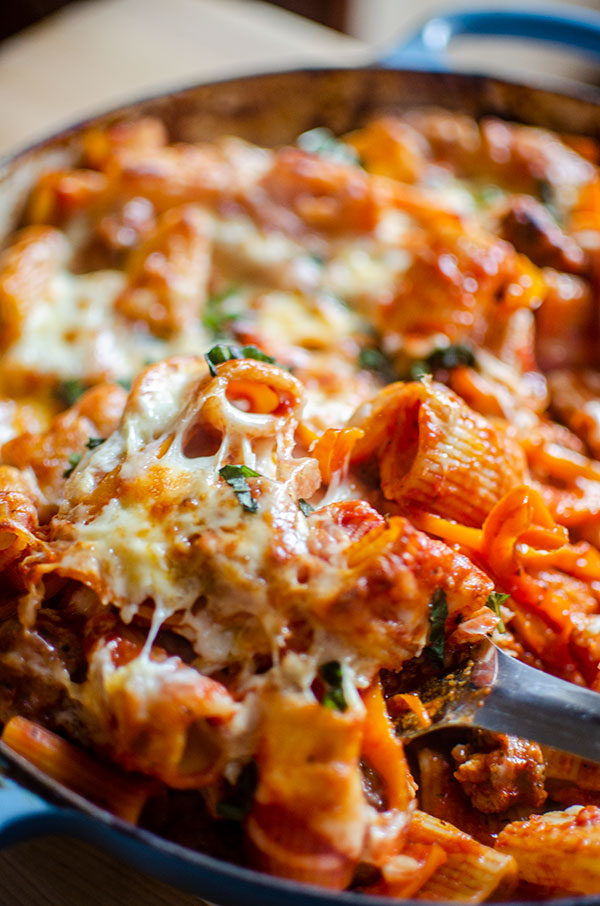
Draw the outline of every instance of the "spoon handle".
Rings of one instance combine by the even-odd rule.
[[[520,736],[592,761],[600,762],[600,694],[577,686],[521,663],[497,649],[497,675],[492,689],[478,710],[474,720],[474,725],[487,729]]]

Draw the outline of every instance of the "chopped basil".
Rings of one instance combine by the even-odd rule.
[[[410,372],[410,376],[411,380],[416,381],[422,381],[424,377],[431,373],[430,372],[426,363],[422,361],[417,361],[411,365]]]
[[[476,365],[476,359],[474,353],[469,347],[458,344],[454,344],[444,348],[435,349],[426,359],[414,362],[410,369],[410,376],[412,380],[422,380],[425,375],[435,372],[437,370],[450,370],[459,366],[465,366],[472,367]]]
[[[216,365],[221,364],[227,361],[238,358],[238,356],[232,353],[232,347],[220,344],[211,348],[208,353],[205,354],[205,359],[208,365],[209,371],[213,377],[217,376]]]
[[[244,346],[239,350],[240,354],[237,358],[248,358],[253,359],[271,364],[276,364],[276,359],[268,355],[254,345],[247,345],[249,346]]]
[[[360,165],[360,159],[356,151],[352,146],[338,140],[330,129],[325,127],[317,127],[302,133],[297,140],[297,144],[302,150],[339,163],[346,164]]]
[[[473,352],[469,347],[459,344],[455,344],[442,349],[438,349],[431,353],[426,360],[431,372],[440,369],[450,370],[459,366],[465,366],[472,367],[477,363]]]
[[[258,771],[256,762],[253,760],[244,766],[235,785],[231,790],[227,798],[217,803],[216,810],[219,817],[227,820],[242,821],[250,811],[258,782]]]
[[[105,442],[106,438],[101,438],[89,437],[86,446],[87,449],[92,450],[96,448]]]
[[[232,360],[247,358],[274,364],[275,360],[273,357],[269,356],[256,347],[252,345],[240,347],[233,345],[218,344],[210,349],[205,355],[205,359],[208,365],[210,373],[213,377],[217,375],[216,366],[225,362]]]
[[[299,508],[303,514],[307,517],[314,511],[314,507],[304,499],[300,498],[297,502]]]
[[[554,200],[554,194],[552,186],[546,179],[539,179],[537,182],[537,190],[541,199],[545,205],[551,205]]]
[[[71,407],[88,388],[86,384],[81,379],[67,379],[59,383],[55,390],[55,395],[57,399],[67,407]]]
[[[560,225],[562,218],[556,203],[556,195],[553,187],[551,183],[544,179],[539,179],[536,185],[537,192],[544,206],[553,219]]]
[[[503,621],[500,608],[510,596],[510,594],[502,593],[495,591],[493,591],[488,597],[486,604],[497,616],[499,620],[498,626],[499,632],[505,632],[505,625]]]
[[[347,710],[347,707],[342,688],[328,688],[323,696],[321,704],[325,707],[331,710],[337,710],[343,712]]]
[[[132,380],[127,378],[121,378],[116,380],[116,383],[120,385],[124,389],[129,392],[131,389],[132,384]]]
[[[385,353],[378,347],[367,346],[360,349],[358,359],[358,363],[360,368],[371,371],[380,375],[389,382],[395,379],[395,371],[392,363]]]
[[[234,298],[238,293],[240,289],[236,286],[231,286],[221,292],[211,295],[208,299],[202,315],[202,324],[207,330],[211,331],[215,338],[219,338],[225,334],[227,326],[241,316],[240,312],[233,311],[229,310],[226,304],[229,299]]]
[[[428,639],[428,643],[424,650],[427,655],[437,668],[442,669],[444,661],[445,625],[448,614],[447,598],[443,589],[437,589],[432,596],[429,602],[429,611],[430,629]]]
[[[63,473],[62,476],[64,478],[68,478],[73,472],[76,467],[79,463],[82,457],[82,453],[71,453],[68,458],[69,466]]]
[[[484,206],[489,205],[499,201],[504,195],[503,190],[495,184],[486,183],[481,185],[477,186],[472,189],[472,194],[477,205]]]
[[[348,706],[345,699],[343,691],[343,681],[342,668],[340,662],[333,660],[322,665],[319,669],[319,676],[326,687],[321,703],[324,707],[342,712],[346,711]]]
[[[227,465],[219,470],[219,474],[229,485],[232,488],[244,510],[248,512],[254,513],[258,511],[258,505],[252,496],[250,486],[248,485],[247,478],[252,477],[261,477],[259,473],[244,465]]]
[[[217,815],[222,819],[241,822],[245,818],[247,811],[241,806],[234,803],[223,801],[217,803],[216,808]]]

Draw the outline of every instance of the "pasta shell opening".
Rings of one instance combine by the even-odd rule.
[[[190,725],[187,731],[184,744],[177,768],[177,772],[183,780],[198,778],[204,775],[213,775],[216,766],[220,761],[221,747],[215,738],[214,732],[205,720],[199,720]]]
[[[327,840],[313,831],[286,809],[276,804],[256,805],[248,820],[246,828],[249,854],[252,862],[259,869],[274,875],[292,880],[319,885],[333,890],[343,890],[352,880],[355,862],[342,853],[334,849]]]
[[[182,451],[185,457],[190,459],[213,456],[219,451],[223,441],[223,432],[207,419],[202,409],[197,417],[188,427],[185,432],[182,443]]]

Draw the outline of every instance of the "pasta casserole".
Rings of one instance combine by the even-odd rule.
[[[5,743],[56,779],[112,812],[185,844],[290,880],[393,897],[466,902],[600,892],[600,768],[522,738],[473,730],[444,731],[405,745],[398,724],[407,711],[425,727],[432,721],[422,686],[458,665],[486,635],[516,659],[600,692],[600,391],[598,311],[600,260],[600,148],[592,139],[431,108],[374,119],[340,139],[321,127],[302,134],[293,147],[263,148],[230,136],[213,143],[170,143],[162,122],[148,118],[86,131],[77,167],[44,171],[29,193],[20,229],[10,237],[0,257],[0,717]]]

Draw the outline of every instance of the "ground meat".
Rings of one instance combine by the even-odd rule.
[[[57,615],[48,610],[42,610],[35,629],[26,631],[16,619],[5,619],[0,628],[0,722],[5,722],[17,714],[44,725],[55,731],[63,731],[74,738],[88,742],[87,720],[80,705],[70,695],[70,678],[82,673],[82,656],[81,647],[76,634],[60,624]]]
[[[513,244],[517,251],[525,254],[536,264],[541,267],[552,267],[559,271],[564,271],[577,274],[585,271],[588,264],[585,254],[573,238],[563,231],[544,205],[527,195],[516,195],[511,198],[510,204],[501,222],[500,236]]]
[[[500,813],[513,806],[522,805],[536,809],[542,806],[547,796],[544,786],[545,773],[544,760],[540,747],[536,744],[511,736],[480,732],[475,736],[472,745],[456,745],[451,753],[458,768],[454,774],[475,808],[484,813]]]

